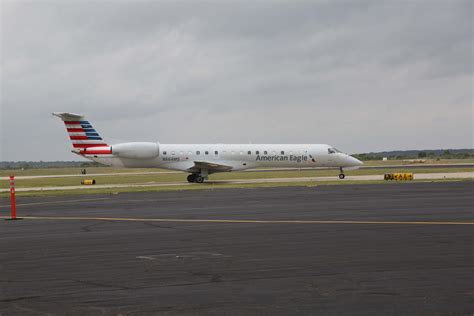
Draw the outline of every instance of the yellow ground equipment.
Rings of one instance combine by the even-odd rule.
[[[413,173],[386,173],[388,174],[384,174],[384,180],[388,180],[403,181],[409,181],[413,180]]]
[[[84,179],[86,180],[82,180],[81,183],[83,185],[95,185],[96,183],[95,179]]]

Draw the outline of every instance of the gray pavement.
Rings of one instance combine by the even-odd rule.
[[[473,262],[474,222],[474,181],[439,183],[395,183],[380,185],[361,185],[212,190],[59,197],[31,197],[18,199],[18,216],[33,216],[37,218],[17,221],[0,221],[0,315],[90,315],[221,314],[286,315],[471,315],[474,311]],[[0,198],[0,215],[8,215],[8,200]],[[231,220],[226,223],[205,220]],[[77,217],[64,221],[59,217]],[[41,217],[58,217],[55,221]]]

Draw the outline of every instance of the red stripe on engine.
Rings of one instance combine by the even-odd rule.
[[[67,128],[67,131],[70,132],[83,132],[85,131],[81,128]]]
[[[70,136],[70,139],[73,140],[88,140],[88,136]]]
[[[84,155],[95,155],[108,154],[112,154],[112,151],[110,150],[81,150],[80,153]]]
[[[76,148],[81,148],[98,147],[106,147],[109,145],[105,144],[73,144],[73,147]]]
[[[80,121],[64,121],[65,124],[75,125],[79,125],[80,123]]]

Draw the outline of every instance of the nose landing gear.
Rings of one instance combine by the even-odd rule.
[[[343,169],[341,166],[340,169],[339,179],[341,179],[341,180],[345,178],[345,173],[344,175]]]

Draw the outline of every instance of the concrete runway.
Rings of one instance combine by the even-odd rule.
[[[35,217],[18,221],[0,221],[0,315],[41,315],[46,313],[69,315],[238,314],[393,315],[471,315],[474,311],[474,211],[474,184],[468,181],[439,183],[398,183],[379,185],[361,185],[214,190],[57,197],[31,197],[18,200],[18,216]],[[7,215],[8,200],[0,198],[0,214]]]

